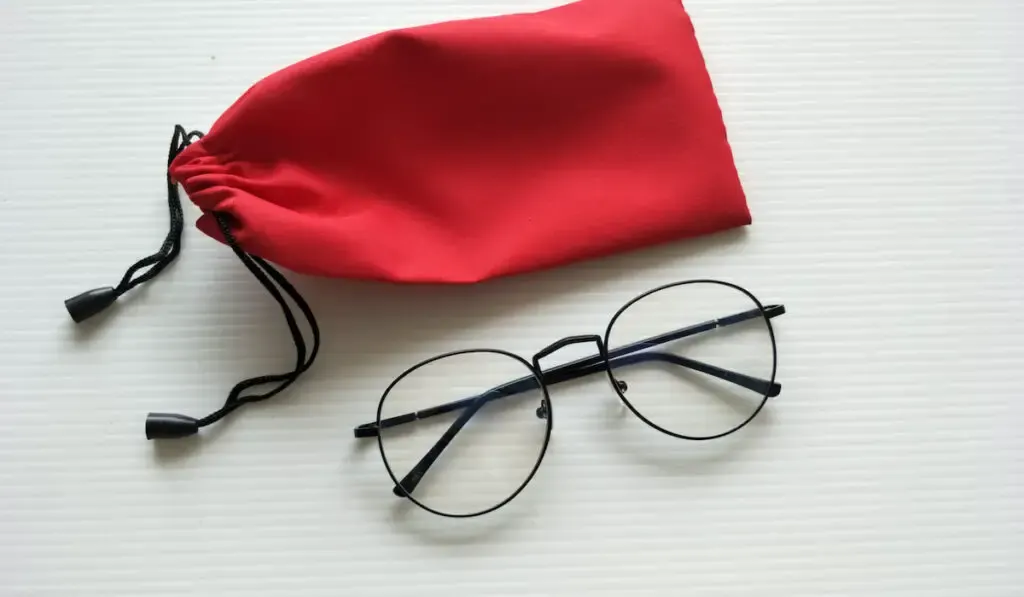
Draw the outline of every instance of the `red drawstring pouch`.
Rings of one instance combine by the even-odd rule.
[[[179,252],[182,224],[178,182],[203,213],[197,227],[230,247],[281,305],[299,353],[294,371],[245,380],[231,391],[224,407],[204,419],[162,414],[149,415],[148,437],[188,436],[246,403],[268,398],[284,389],[312,364],[320,338],[307,304],[269,262],[303,274],[400,282],[467,283],[545,268],[749,224],[750,217],[714,92],[689,18],[679,0],[582,0],[545,11],[440,23],[385,32],[332,49],[281,70],[256,83],[217,120],[206,135],[176,127],[169,154],[167,180],[172,229],[160,250],[130,267],[118,286],[92,290],[65,302],[76,322],[103,310],[131,288],[156,276]],[[287,296],[312,326],[313,339],[308,347]]]

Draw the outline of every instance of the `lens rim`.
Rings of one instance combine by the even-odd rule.
[[[495,505],[477,512],[462,514],[445,512],[426,505],[408,493],[404,493],[403,498],[409,500],[422,509],[437,515],[449,518],[470,518],[490,513],[508,504],[520,494],[532,480],[539,469],[548,448],[553,426],[553,411],[547,387],[541,376],[530,363],[519,355],[500,349],[479,348],[447,352],[422,361],[404,371],[389,384],[379,400],[376,416],[378,449],[388,475],[396,487],[401,487],[400,480],[391,468],[384,449],[383,429],[381,425],[383,406],[391,390],[406,377],[423,367],[440,360],[463,355],[485,353],[508,357],[522,364],[529,373],[533,376],[542,392],[542,399],[547,412],[545,435],[537,460],[523,482],[506,498]]]
[[[734,289],[744,294],[757,306],[766,324],[771,344],[772,366],[769,384],[774,384],[778,366],[776,340],[773,328],[764,306],[751,292],[736,284],[720,280],[704,279],[696,279],[666,284],[647,291],[633,298],[620,308],[611,319],[606,329],[604,337],[605,351],[605,369],[611,386],[628,409],[643,422],[654,429],[672,437],[694,441],[704,441],[722,438],[738,431],[750,423],[764,409],[769,397],[767,393],[763,395],[760,404],[747,419],[725,432],[707,436],[691,436],[674,432],[657,424],[642,414],[628,399],[620,388],[614,375],[610,363],[609,354],[613,349],[610,343],[610,337],[618,318],[632,306],[645,298],[658,292],[682,286],[697,284],[711,284]]]

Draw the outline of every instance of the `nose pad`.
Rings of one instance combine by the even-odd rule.
[[[536,410],[536,416],[540,419],[547,419],[549,414],[548,409],[546,404],[542,402],[540,406]]]
[[[628,389],[628,385],[625,381],[619,380],[615,380],[615,383],[617,387],[620,392],[625,393]]]

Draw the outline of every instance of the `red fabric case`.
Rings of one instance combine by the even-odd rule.
[[[546,11],[443,23],[386,32],[336,48],[281,70],[254,85],[214,125],[204,138],[183,150],[169,171],[205,213],[198,226],[210,236],[222,238],[210,212],[230,213],[234,233],[245,251],[305,274],[411,282],[468,283],[750,224],[750,217],[713,89],[689,18],[678,0],[584,0]]]

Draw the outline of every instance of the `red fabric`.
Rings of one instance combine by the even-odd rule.
[[[172,164],[171,173],[204,212],[198,227],[219,239],[210,211],[232,214],[243,249],[295,271],[309,274],[409,282],[473,282],[749,224],[750,219],[719,108],[690,21],[679,0],[584,0],[546,11],[442,23],[387,32],[341,46],[281,70],[254,85],[214,125],[206,137],[186,149]]]

